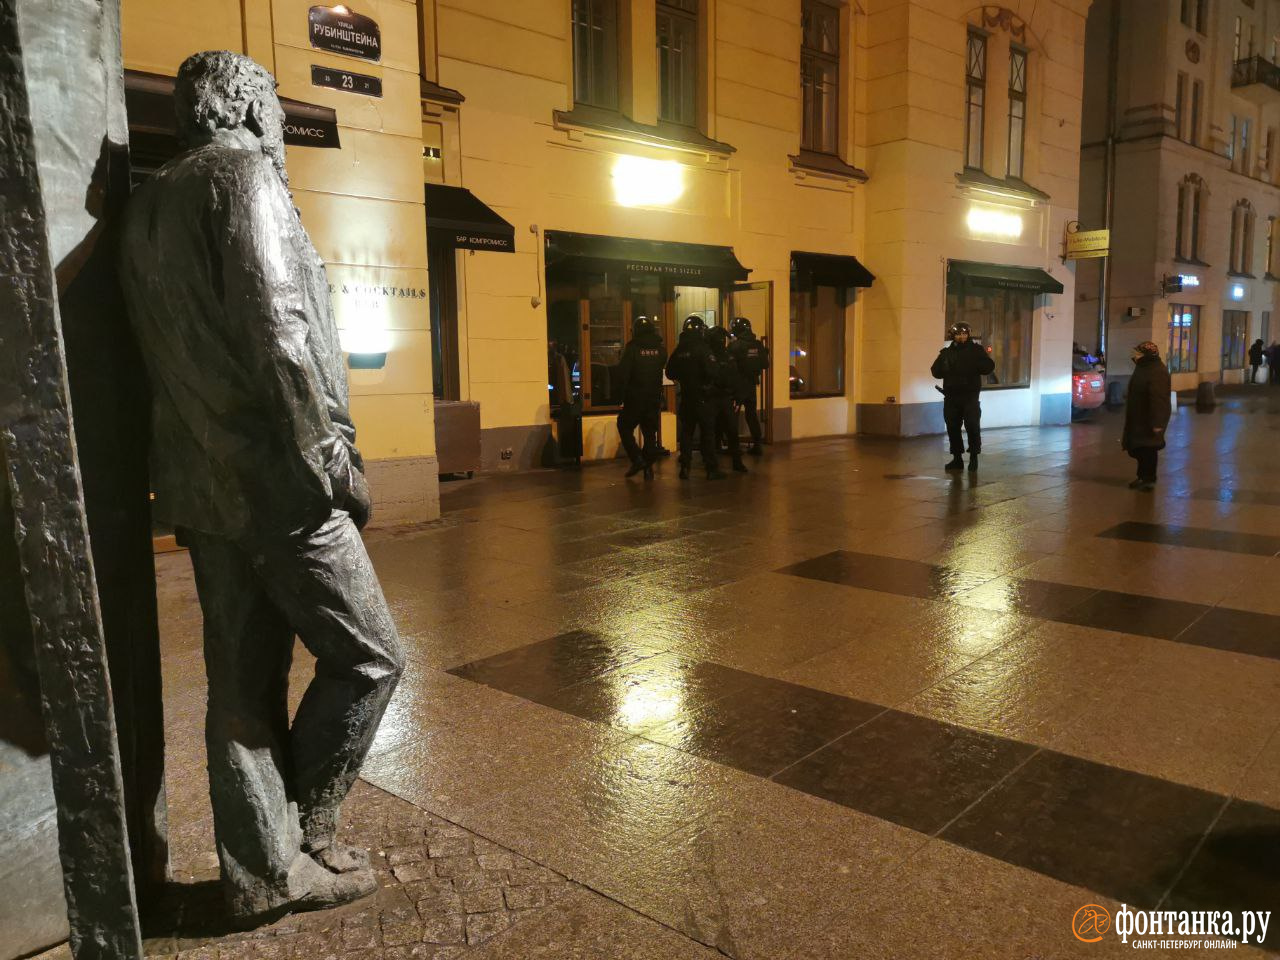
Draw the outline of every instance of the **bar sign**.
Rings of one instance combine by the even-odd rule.
[[[382,82],[379,78],[316,65],[312,65],[311,70],[312,84],[318,86],[374,97],[382,98]]]

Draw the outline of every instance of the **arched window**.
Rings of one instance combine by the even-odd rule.
[[[1192,173],[1183,179],[1178,186],[1177,216],[1175,226],[1175,259],[1188,262],[1202,263],[1201,255],[1205,204],[1207,196],[1207,185],[1199,175]]]
[[[1229,273],[1239,275],[1251,275],[1253,255],[1253,237],[1256,217],[1251,204],[1247,199],[1242,199],[1234,205],[1232,212],[1230,244]]]

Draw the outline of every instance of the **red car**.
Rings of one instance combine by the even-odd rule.
[[[1104,375],[1090,357],[1076,353],[1073,357],[1072,388],[1072,409],[1073,417],[1080,416],[1103,405],[1105,398]]]

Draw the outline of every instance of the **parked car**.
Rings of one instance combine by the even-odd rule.
[[[1105,376],[1101,364],[1093,357],[1087,354],[1075,353],[1072,359],[1072,417],[1076,419],[1103,405],[1105,398]]]

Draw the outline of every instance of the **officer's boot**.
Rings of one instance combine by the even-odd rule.
[[[978,453],[971,453],[968,468],[969,472],[976,472],[978,469]]]
[[[963,470],[965,465],[960,454],[954,454],[952,459],[945,465],[944,469],[949,471],[956,470]]]

